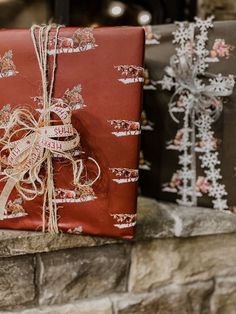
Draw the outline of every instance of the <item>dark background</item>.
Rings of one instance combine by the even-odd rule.
[[[124,7],[124,13],[120,16],[111,16],[108,9],[115,5],[114,1],[106,0],[0,0],[0,27],[7,28],[16,28],[29,27],[34,23],[43,23],[54,22],[71,26],[93,26],[124,25],[140,25],[137,18],[140,13],[147,11],[151,14],[151,18],[150,22],[145,24],[157,24],[170,23],[176,20],[192,20],[196,12],[197,0],[141,0],[119,1]]]

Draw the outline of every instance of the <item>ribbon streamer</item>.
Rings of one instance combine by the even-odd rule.
[[[42,83],[42,91],[43,107],[39,114],[37,111],[34,116],[29,110],[16,108],[12,114],[6,131],[0,142],[2,146],[0,153],[1,159],[1,163],[4,168],[4,176],[1,181],[8,179],[0,195],[0,218],[3,219],[8,199],[14,187],[26,201],[31,201],[40,195],[44,195],[42,219],[43,219],[43,231],[45,231],[46,225],[46,213],[48,210],[48,231],[52,233],[59,233],[58,227],[57,206],[55,200],[56,196],[53,177],[53,168],[52,157],[55,153],[69,161],[71,163],[73,172],[73,184],[80,186],[92,186],[100,176],[100,168],[97,162],[93,158],[89,157],[90,160],[94,162],[98,169],[98,173],[95,179],[88,183],[81,183],[81,176],[84,168],[83,159],[75,159],[70,152],[80,144],[80,137],[78,132],[73,126],[71,122],[71,109],[65,104],[52,104],[52,97],[55,78],[56,66],[56,54],[53,55],[51,75],[50,83],[48,80],[48,56],[47,51],[50,32],[53,31],[54,36],[55,50],[57,46],[59,31],[61,26],[56,27],[51,25],[40,26],[34,25],[31,29],[31,35],[41,75]],[[51,114],[57,115],[57,124],[60,120],[60,124],[52,125]]]

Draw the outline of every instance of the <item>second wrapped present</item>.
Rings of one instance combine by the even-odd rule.
[[[219,22],[213,23],[213,17],[206,20],[196,19],[194,23],[178,23],[174,25],[158,26],[148,30],[152,34],[153,38],[158,37],[159,42],[153,43],[147,40],[146,53],[146,70],[144,107],[145,111],[143,126],[141,172],[141,186],[143,194],[167,201],[176,201],[180,204],[189,206],[198,205],[210,207],[221,210],[230,209],[234,211],[236,203],[236,175],[235,171],[236,159],[235,139],[236,125],[236,115],[234,81],[236,72],[236,51],[234,47],[236,40],[235,30],[236,22]]]

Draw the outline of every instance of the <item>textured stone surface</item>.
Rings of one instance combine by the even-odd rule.
[[[192,208],[180,207],[175,204],[165,203],[146,198],[140,197],[138,203],[138,214],[137,233],[136,240],[172,237],[189,237],[202,235],[206,235],[236,232],[236,214],[232,214],[227,212],[221,212],[206,208]],[[84,236],[65,234],[56,235],[45,234],[38,232],[16,231],[2,230],[0,233],[1,242],[0,243],[0,257],[54,251],[68,248],[101,246],[101,245],[124,242],[118,239]]]
[[[137,294],[113,294],[103,298],[97,299],[91,299],[85,300],[75,303],[58,306],[43,306],[16,312],[20,314],[89,314],[93,313],[100,314],[146,314],[208,314],[210,313],[210,297],[212,293],[214,284],[213,281],[208,281],[185,285],[170,285],[149,293]],[[10,312],[4,312],[5,314],[9,314]]]
[[[148,314],[210,314],[210,297],[212,293],[213,289],[213,281],[208,281],[206,282],[200,282],[190,285],[171,285],[150,293],[134,295],[129,295],[125,297],[121,297],[116,300],[114,297],[114,307],[118,314],[139,314],[143,313]]]
[[[34,275],[34,264],[33,257],[29,256],[23,256],[25,257],[4,258],[0,259],[0,310],[7,308],[22,306],[26,306],[34,301],[35,296]]]
[[[40,269],[39,274],[39,304],[44,304],[65,303],[84,298],[93,297],[115,292],[124,292],[127,285],[127,273],[130,261],[130,248],[123,245],[114,245],[112,246],[105,246],[98,248],[83,248],[45,254],[41,255],[39,262]]]
[[[202,208],[186,208],[145,198],[139,198],[138,223],[136,241],[125,241],[116,239],[71,235],[60,235],[56,236],[34,232],[6,231],[1,231],[0,256],[7,256],[0,258],[0,313],[14,309],[17,314],[25,308],[36,307],[21,313],[26,314],[63,314],[86,313],[111,314],[140,314],[236,314],[236,247],[235,243],[236,221],[236,215]],[[100,297],[87,302],[81,299]],[[71,303],[66,305],[54,306],[62,303]]]
[[[150,238],[181,237],[186,237],[215,234],[236,232],[236,214],[229,212],[222,212],[208,208],[194,207],[191,208],[177,205],[172,203],[158,202],[152,199],[144,198],[140,198],[139,201],[138,222],[137,235],[137,239]]]
[[[138,200],[137,224],[136,236],[136,240],[147,238],[154,238],[169,237],[174,236],[175,220],[169,212],[168,209],[169,207],[173,208],[174,204],[169,204],[165,205],[164,203],[159,203],[155,200],[150,198],[140,197]]]
[[[215,289],[211,302],[211,314],[235,314],[236,312],[236,277],[226,277],[224,278],[217,278],[215,284]]]
[[[159,240],[148,242],[139,243],[133,248],[132,255],[132,259],[129,283],[129,290],[139,292],[148,290],[171,283],[188,283],[197,281],[208,280],[216,276],[227,276],[236,275],[236,253],[235,236],[224,235],[203,237],[184,239],[171,239]]]
[[[0,257],[19,255],[26,254],[30,254],[42,252],[47,252],[65,249],[69,248],[98,246],[106,244],[116,243],[120,240],[116,239],[97,237],[83,236],[67,234],[52,235],[52,234],[37,232],[19,231],[7,230],[1,230],[0,233],[1,242],[0,243]]]
[[[111,301],[107,298],[102,298],[104,299],[98,299],[83,301],[76,303],[72,304],[68,304],[57,306],[53,306],[47,307],[49,306],[34,308],[22,311],[17,311],[18,314],[89,314],[93,313],[100,314],[113,314]],[[7,314],[13,313],[11,312],[0,312],[0,313]]]
[[[97,247],[70,249],[55,252],[41,253],[33,256],[29,255],[0,259],[0,313],[38,314],[72,314],[76,313],[117,314],[228,314],[236,314],[236,257],[235,234],[185,238],[154,239],[146,241],[105,245]],[[22,310],[30,307],[35,307],[29,310]],[[8,312],[3,310],[12,310],[16,311]],[[59,306],[54,304],[66,304]],[[96,297],[101,299],[92,299]]]

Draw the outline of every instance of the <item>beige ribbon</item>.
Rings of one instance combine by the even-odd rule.
[[[98,171],[96,178],[88,183],[80,184],[81,177],[84,167],[82,158],[76,161],[70,152],[80,144],[80,137],[77,131],[73,126],[71,122],[71,109],[65,104],[56,104],[52,105],[52,96],[55,76],[56,64],[56,54],[53,55],[53,62],[50,85],[47,80],[48,60],[47,50],[50,30],[55,27],[50,26],[33,26],[31,29],[31,34],[40,70],[42,80],[43,108],[40,112],[38,119],[29,111],[25,109],[15,109],[12,114],[6,131],[0,142],[2,146],[0,153],[1,155],[1,164],[5,167],[3,180],[7,180],[6,184],[3,189],[0,196],[0,219],[3,218],[9,196],[15,187],[24,199],[29,201],[40,195],[44,195],[43,208],[43,231],[45,231],[46,221],[46,210],[49,214],[48,221],[48,231],[52,233],[58,233],[57,214],[57,206],[55,200],[56,195],[53,179],[53,174],[52,157],[55,153],[71,162],[73,173],[73,183],[82,186],[91,186],[100,176],[100,168],[97,162],[92,158],[88,158],[96,164]],[[51,114],[55,113],[61,122],[60,125],[52,125]],[[57,45],[59,30],[61,26],[57,26],[53,31],[55,31],[55,49]],[[42,170],[47,173],[46,180],[42,176]],[[18,140],[14,140],[17,135],[22,138]]]

